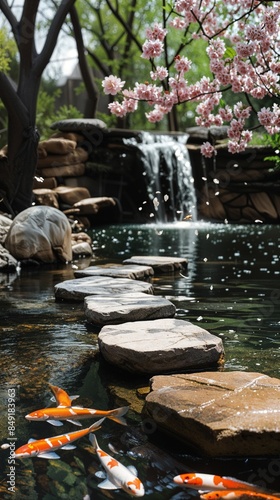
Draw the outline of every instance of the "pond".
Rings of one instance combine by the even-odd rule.
[[[67,265],[24,267],[16,274],[0,274],[1,375],[1,420],[0,424],[1,444],[8,441],[8,394],[15,394],[15,427],[16,447],[26,443],[30,437],[38,439],[76,430],[69,422],[58,428],[42,422],[29,422],[23,417],[33,410],[51,405],[49,383],[63,387],[69,394],[80,394],[77,404],[100,409],[108,409],[129,404],[131,408],[127,416],[127,428],[107,420],[97,434],[99,445],[126,465],[134,464],[146,488],[146,496],[154,500],[199,498],[192,490],[182,489],[172,483],[172,477],[181,472],[192,470],[234,476],[263,485],[274,491],[280,491],[280,458],[206,459],[197,455],[194,451],[157,432],[149,432],[140,414],[149,380],[120,372],[107,365],[99,356],[97,339],[98,329],[86,322],[82,305],[55,301],[53,290],[56,283],[73,278],[73,269],[88,267],[90,260],[82,259]],[[223,339],[226,355],[224,370],[256,371],[279,378],[280,330],[279,248],[280,232],[279,226],[261,225],[231,225],[188,221],[171,224],[121,225],[95,228],[92,233],[95,264],[119,263],[133,255],[164,255],[188,258],[188,269],[182,273],[158,275],[153,279],[155,293],[171,300],[177,307],[176,317],[193,322]],[[86,438],[79,440],[75,451],[59,451],[62,460],[25,459],[16,461],[16,498],[42,499],[69,498],[119,499],[128,497],[125,492],[98,489],[97,485],[101,480],[95,474],[101,467]],[[11,471],[10,454],[8,450],[1,450],[0,498],[10,498],[9,481]]]

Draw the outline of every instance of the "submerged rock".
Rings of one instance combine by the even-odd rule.
[[[262,456],[279,455],[280,443],[279,409],[280,379],[272,378],[260,373],[235,371],[237,372],[208,372],[163,376],[156,376],[151,379],[151,391],[146,398],[143,413],[151,418],[159,428],[176,436],[181,441],[194,446],[198,451],[204,455],[215,457],[220,456]]]
[[[105,359],[112,364],[131,372],[146,374],[157,374],[188,370],[217,365],[223,357],[223,345],[220,339],[205,330],[186,321],[172,318],[156,319],[152,321],[129,322],[124,324],[103,327],[98,338],[100,350]]]
[[[132,293],[128,294],[122,294],[117,297],[99,296],[89,296],[84,298],[85,310],[85,316],[90,322],[103,325],[117,323],[122,323],[128,321],[151,320],[161,318],[171,317],[175,315],[176,307],[168,300],[159,296],[149,295],[142,293]]]

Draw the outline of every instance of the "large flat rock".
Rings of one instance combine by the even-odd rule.
[[[111,326],[104,326],[99,333],[99,345],[101,353],[108,362],[131,372],[146,374],[154,374],[176,372],[218,365],[224,353],[222,341],[205,330],[186,321],[170,318],[150,321],[128,322],[124,324]]]
[[[144,293],[153,294],[153,287],[150,283],[122,278],[114,278],[95,276],[86,277],[77,279],[69,280],[59,283],[54,288],[55,298],[58,300],[64,300],[83,301],[85,296],[92,295],[112,295],[114,296],[125,293],[143,292]]]
[[[122,323],[128,321],[134,321],[151,320],[161,318],[166,318],[174,316],[177,308],[168,300],[159,296],[149,295],[142,293],[132,293],[130,294],[123,294],[116,297],[106,296],[89,296],[84,298],[85,310],[85,315],[88,321],[98,324],[107,325],[105,324]]]
[[[199,450],[202,454],[215,457],[220,456],[267,456],[274,455],[279,456],[280,444],[280,379],[272,378],[260,373],[235,371],[237,372],[208,372],[163,376],[156,376],[151,379],[151,391],[146,398],[143,413],[151,418],[163,430],[175,434],[180,441],[192,445]]]
[[[77,278],[89,276],[98,276],[119,277],[133,279],[144,279],[153,276],[154,274],[153,268],[149,266],[139,265],[112,265],[108,266],[90,266],[82,270],[75,271],[74,274]]]
[[[134,256],[130,258],[123,261],[124,264],[128,264],[143,265],[151,266],[155,272],[160,273],[167,273],[185,269],[187,266],[187,260],[184,258],[164,256]]]

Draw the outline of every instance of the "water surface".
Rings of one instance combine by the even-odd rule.
[[[64,388],[71,394],[80,394],[79,404],[104,409],[130,404],[127,429],[107,421],[97,435],[101,445],[108,451],[110,442],[118,452],[117,457],[127,465],[133,463],[138,469],[147,491],[146,496],[152,499],[187,499],[195,497],[193,492],[172,485],[172,476],[189,469],[228,475],[237,475],[240,479],[263,483],[276,491],[280,489],[280,459],[205,460],[189,449],[148,429],[142,421],[140,413],[143,402],[138,391],[148,385],[148,379],[135,377],[114,370],[99,359],[97,338],[98,330],[85,321],[82,304],[59,303],[54,300],[53,288],[56,283],[73,278],[73,269],[86,267],[90,262],[82,259],[72,264],[23,268],[16,274],[0,274],[1,392],[0,408],[2,417],[0,425],[1,443],[7,442],[7,391],[12,388],[16,394],[16,436],[19,447],[31,437],[40,438],[75,430],[70,423],[56,429],[45,423],[29,423],[23,418],[28,412],[50,405],[49,382]],[[254,225],[247,226],[188,222],[171,224],[110,226],[92,230],[95,264],[120,262],[134,255],[154,255],[183,257],[188,259],[188,269],[181,273],[156,276],[153,281],[155,293],[167,297],[177,306],[176,317],[190,321],[223,338],[226,355],[225,370],[255,371],[279,378],[280,331],[279,245],[280,231],[278,226]],[[77,451],[61,451],[59,462],[37,459],[16,461],[16,473],[17,497],[50,500],[54,498],[84,498],[88,493],[93,499],[118,498],[129,498],[124,492],[104,491],[97,488],[99,480],[94,474],[100,467],[85,438],[77,443]],[[1,450],[2,466],[0,489],[0,498],[10,498],[7,486],[9,450]]]

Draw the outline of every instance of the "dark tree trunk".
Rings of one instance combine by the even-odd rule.
[[[56,11],[42,50],[38,55],[34,44],[36,16],[40,0],[25,0],[20,21],[16,19],[6,0],[0,0],[0,9],[5,16],[11,27],[20,56],[20,71],[18,85],[16,90],[5,74],[0,71],[0,96],[8,113],[8,156],[0,159],[0,208],[14,215],[31,206],[33,181],[37,164],[37,150],[39,139],[39,134],[36,128],[36,108],[41,76],[49,61],[55,47],[59,33],[66,16],[74,5],[75,0],[62,0]]]

